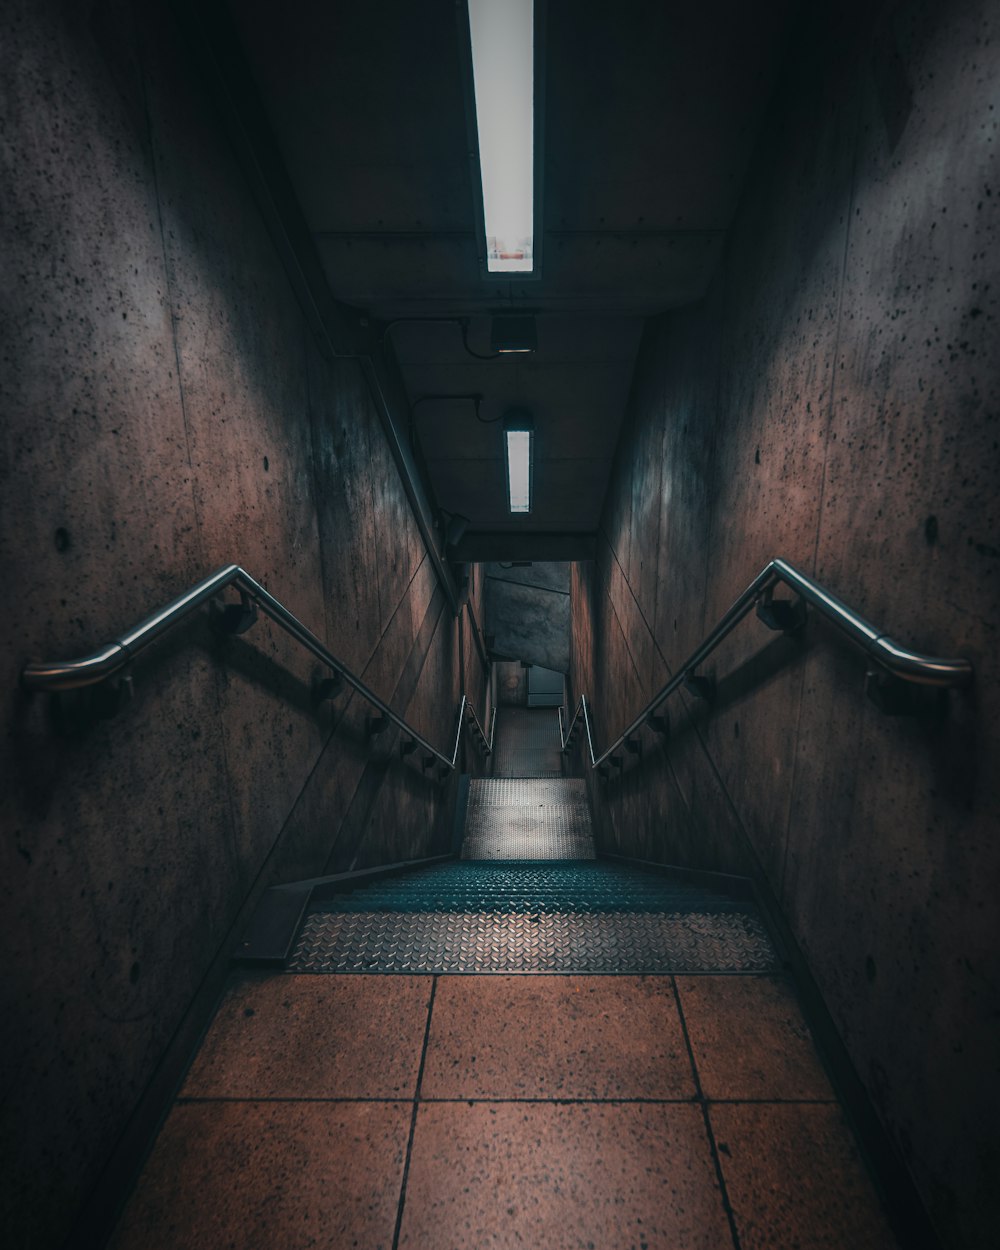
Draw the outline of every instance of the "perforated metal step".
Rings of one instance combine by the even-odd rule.
[[[511,860],[515,859],[576,860],[594,859],[595,851],[589,808],[584,781],[576,779],[490,779],[471,781],[461,858],[472,860]]]
[[[499,708],[497,716],[493,764],[493,777],[560,777],[565,774],[567,766],[561,752],[557,710],[551,709]]]

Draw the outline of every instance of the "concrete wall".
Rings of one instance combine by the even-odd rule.
[[[897,4],[877,21],[869,8],[809,19],[791,52],[718,277],[705,303],[649,325],[602,525],[599,560],[574,569],[574,695],[592,694],[598,742],[609,742],[688,654],[767,560],[779,554],[801,567],[898,638],[926,651],[971,657],[977,674],[974,692],[950,697],[943,715],[900,720],[882,715],[863,695],[864,660],[815,620],[800,643],[769,633],[752,618],[719,649],[705,669],[720,682],[715,706],[674,699],[674,738],[666,751],[646,732],[643,759],[626,758],[625,776],[595,789],[603,843],[630,855],[758,874],[780,901],[861,1078],[950,1248],[995,1245],[1000,985],[997,951],[1000,706],[997,646],[1000,617],[1000,247],[1000,16],[994,3]]]
[[[570,564],[562,562],[537,562],[523,567],[494,563],[485,566],[485,610],[486,630],[492,639],[494,652],[563,673],[569,670],[570,638]]]
[[[309,687],[317,665],[264,619],[247,635],[223,641],[201,616],[134,664],[135,698],[112,720],[95,719],[91,699],[29,697],[16,688],[24,661],[85,654],[217,566],[238,560],[434,742],[449,743],[462,680],[457,625],[436,582],[356,362],[321,357],[165,5],[10,0],[0,41],[0,217],[4,226],[0,299],[0,557],[6,594],[2,619],[3,863],[3,1231],[9,1245],[59,1246],[92,1195],[113,1195],[115,1161],[141,1150],[135,1109],[154,1107],[165,1058],[199,1024],[259,891],[274,882],[431,852],[449,845],[449,793],[399,758],[393,734],[369,748],[359,699],[314,709]]]
[[[484,566],[472,563],[469,567],[469,599],[460,619],[463,674],[463,691],[472,704],[484,732],[488,735],[493,707],[491,668],[485,643],[483,624],[485,609],[485,581]],[[477,772],[484,769],[486,761],[472,735],[464,735],[463,740],[462,771]]]

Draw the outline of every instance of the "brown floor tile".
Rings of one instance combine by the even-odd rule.
[[[264,1098],[373,1097],[413,1097],[424,1038],[431,987],[431,977],[371,975],[333,977],[276,975],[238,981],[228,991],[182,1089],[182,1097]]]
[[[669,977],[506,976],[462,977],[440,977],[437,987],[421,1091],[422,1098],[691,1098],[696,1090]]]
[[[835,1098],[817,1055],[792,987],[781,978],[704,976],[678,976],[676,980],[702,1090],[709,1099],[831,1099]]]
[[[225,1247],[277,1250],[314,1246],[335,1247],[362,1246],[367,1250],[388,1250],[392,1245],[412,1103],[238,1103],[181,1104],[172,1111],[111,1241],[108,1250],[220,1250]]]
[[[596,1247],[604,1250],[723,1250],[732,1244],[700,1110],[692,1105],[662,1104],[439,1103],[420,1106],[413,1144],[399,1245],[414,1250],[461,1250],[518,1246],[562,1250]]]
[[[898,1250],[895,1240],[837,1105],[805,1104],[718,1105],[711,1106],[710,1115],[742,1250],[773,1250],[777,1247],[795,1247],[800,1250]]]

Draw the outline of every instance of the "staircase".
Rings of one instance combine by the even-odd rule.
[[[585,781],[553,775],[560,762],[557,718],[552,712],[519,712],[499,719],[497,771],[538,766],[543,777],[508,776],[471,780],[460,861],[428,867],[326,896],[316,889],[288,969],[291,973],[625,973],[632,974],[765,972],[777,968],[776,954],[750,897],[735,898],[721,887],[696,884],[692,874],[668,873],[597,860]]]
[[[236,974],[113,1238],[114,1250],[259,1245],[477,1250],[486,1245],[564,1248],[738,1250],[767,1245],[891,1249],[896,1246],[746,881],[597,858],[584,782],[564,775],[555,713],[540,711],[498,720],[495,776],[470,782],[461,857],[386,876],[309,883],[307,907],[284,972]],[[534,761],[543,776],[509,776]]]

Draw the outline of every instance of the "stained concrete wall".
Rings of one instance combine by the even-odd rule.
[[[499,706],[527,706],[527,681],[528,671],[520,661],[498,661],[495,665],[497,692],[497,702]]]
[[[860,1076],[949,1248],[995,1245],[1000,1001],[996,902],[1000,880],[1000,705],[997,642],[1000,619],[1000,303],[1000,18],[995,4],[961,0],[809,15],[789,58],[718,277],[704,303],[649,325],[634,383],[631,408],[601,525],[599,560],[574,569],[574,695],[592,695],[598,742],[609,742],[679,665],[766,561],[779,554],[801,567],[899,639],[931,653],[968,655],[977,669],[974,691],[950,696],[942,715],[908,719],[884,717],[863,695],[863,659],[815,619],[800,643],[767,632],[752,617],[718,650],[704,670],[719,680],[711,708],[682,695],[673,701],[674,736],[666,750],[646,731],[642,759],[626,758],[625,776],[594,789],[604,845],[636,856],[757,874],[777,896]]]
[[[15,0],[4,6],[0,59],[0,214],[3,226],[0,332],[2,638],[3,795],[3,1133],[2,1226],[9,1245],[54,1247],[112,1196],[130,1157],[142,1151],[141,1117],[155,1108],[167,1062],[211,1006],[213,989],[261,889],[276,882],[446,849],[450,792],[398,757],[396,734],[365,740],[366,707],[356,698],[315,709],[309,686],[318,666],[263,618],[248,635],[223,641],[202,616],[134,663],[135,696],[113,720],[95,719],[91,699],[30,697],[16,687],[25,660],[86,654],[220,564],[239,561],[434,742],[450,742],[461,685],[458,626],[437,584],[357,363],[321,357],[165,5]],[[465,673],[469,696],[482,701],[483,674]]]
[[[485,624],[496,653],[564,673],[569,671],[570,635],[570,565],[562,562],[538,562],[522,567],[493,563],[485,565]]]

